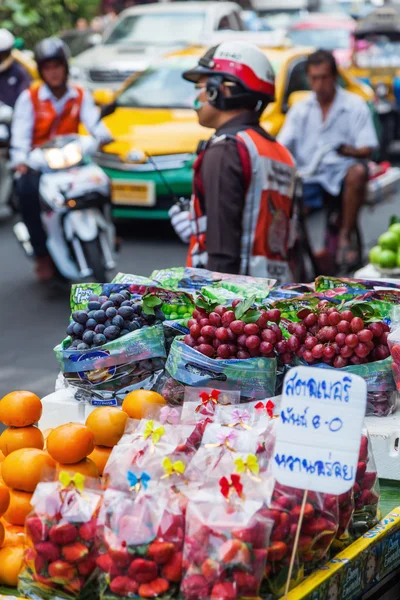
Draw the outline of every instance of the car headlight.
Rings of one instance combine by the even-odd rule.
[[[384,83],[379,83],[376,87],[376,96],[380,99],[384,99],[388,96],[389,92],[388,86]]]

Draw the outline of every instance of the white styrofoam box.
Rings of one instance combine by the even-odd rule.
[[[71,393],[68,389],[63,388],[42,398],[43,411],[39,426],[42,431],[47,429],[54,428],[69,422],[77,422],[84,423],[86,419],[85,412],[85,404],[76,401]]]
[[[386,417],[365,417],[365,423],[370,437],[378,474],[379,477],[394,480],[400,480],[400,411]]]

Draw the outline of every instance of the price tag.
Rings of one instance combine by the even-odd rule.
[[[367,385],[362,377],[337,369],[323,369],[301,366],[290,369],[284,379],[280,417],[277,427],[277,434],[273,460],[273,472],[279,483],[296,488],[318,492],[339,495],[348,491],[354,484],[357,468],[362,428],[366,409]]]

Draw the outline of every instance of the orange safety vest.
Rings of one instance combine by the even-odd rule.
[[[61,113],[58,116],[50,99],[40,100],[39,95],[40,86],[29,89],[34,113],[34,120],[32,145],[34,148],[43,144],[56,135],[65,135],[78,133],[80,121],[80,115],[84,92],[79,86],[73,86],[77,93],[77,97],[68,99]]]
[[[240,254],[241,262],[240,274],[258,277],[277,279],[278,283],[287,283],[290,279],[288,256],[289,228],[294,189],[295,173],[294,161],[289,151],[276,141],[266,139],[251,128],[236,134],[239,153],[243,166],[243,170],[247,188],[242,221],[242,234]],[[189,247],[187,266],[206,268],[208,259],[206,249],[207,218],[202,209],[202,198],[201,164],[206,150],[199,155],[194,165],[194,191],[192,196],[190,216],[192,224],[192,234]],[[217,143],[221,138],[217,138],[211,143]]]

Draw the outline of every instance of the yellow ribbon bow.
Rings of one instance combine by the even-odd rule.
[[[145,428],[144,432],[143,437],[146,441],[151,435],[151,439],[153,443],[153,444],[157,444],[165,432],[165,428],[163,426],[157,427],[159,428],[154,429],[154,424],[153,420],[149,420],[146,425]]]
[[[167,457],[163,459],[162,465],[166,473],[162,478],[169,477],[174,474],[178,474],[176,475],[181,476],[184,474],[186,468],[184,462],[179,460],[172,463],[171,459]]]
[[[68,485],[73,485],[81,492],[83,492],[84,488],[85,476],[79,473],[75,473],[72,477],[71,474],[65,471],[61,471],[59,476],[59,480],[65,489]]]
[[[260,470],[257,457],[253,454],[249,454],[245,460],[239,456],[234,462],[236,466],[236,473],[244,473],[258,475]]]

